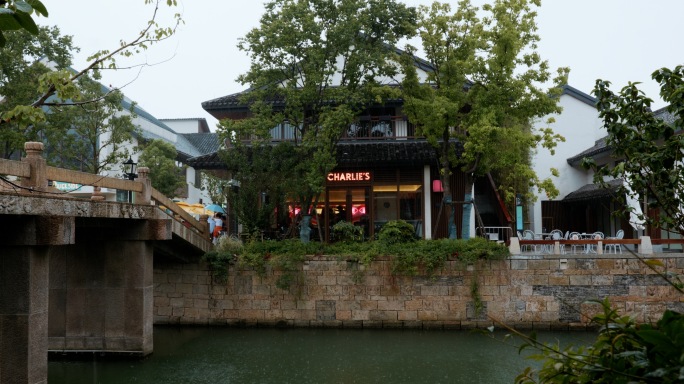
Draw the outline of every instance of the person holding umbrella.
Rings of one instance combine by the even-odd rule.
[[[222,215],[220,212],[216,212],[214,216],[214,226],[212,234],[213,234],[213,240],[214,244],[216,243],[218,238],[223,230],[223,222]]]

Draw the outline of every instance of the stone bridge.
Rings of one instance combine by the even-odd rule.
[[[123,354],[145,356],[153,351],[153,261],[155,257],[188,259],[203,254],[212,248],[206,223],[200,223],[151,187],[147,169],[139,168],[140,179],[135,181],[109,178],[45,166],[41,143],[26,143],[27,157],[20,161],[0,160],[0,186],[0,383],[47,383],[47,351]],[[94,186],[96,191],[92,199],[75,199],[48,186],[48,179]],[[97,193],[100,187],[123,189],[133,191],[136,204],[104,201]],[[162,204],[174,214],[169,215],[155,204]]]

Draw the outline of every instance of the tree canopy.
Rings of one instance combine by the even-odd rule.
[[[151,45],[166,40],[174,34],[177,26],[183,21],[179,14],[175,14],[175,26],[160,26],[156,20],[157,14],[162,0],[144,0],[146,4],[152,4],[154,7],[150,21],[133,39],[127,41],[123,40],[117,48],[110,50],[104,49],[95,53],[88,58],[89,64],[78,72],[62,68],[47,72],[38,77],[38,96],[29,104],[15,106],[11,109],[0,113],[0,130],[13,129],[7,124],[14,121],[21,126],[27,126],[45,121],[45,111],[42,107],[55,105],[47,101],[54,96],[61,101],[71,100],[79,97],[79,91],[75,84],[76,80],[87,74],[94,78],[99,78],[98,71],[105,68],[110,69],[119,69],[115,60],[119,57],[129,57],[148,49]],[[16,0],[0,1],[0,33],[4,30],[2,26],[2,20],[6,21],[8,10],[13,7],[17,8],[12,11],[16,14],[24,13],[31,14],[23,4],[28,4],[37,8],[40,2],[36,0]],[[166,0],[167,5],[176,6],[176,0]],[[23,6],[24,11],[17,11],[19,5]],[[9,30],[27,28],[9,28]]]
[[[660,84],[660,96],[667,104],[666,110],[670,115],[671,119],[664,120],[655,116],[651,109],[653,100],[647,97],[638,87],[638,83],[630,83],[617,93],[610,89],[611,83],[605,80],[597,79],[594,93],[598,99],[597,108],[608,133],[607,144],[613,151],[613,156],[620,162],[614,167],[599,167],[591,158],[584,158],[583,166],[594,168],[596,181],[601,182],[605,179],[619,178],[626,179],[630,189],[622,187],[618,197],[624,199],[629,193],[639,201],[647,199],[649,207],[660,210],[658,217],[647,217],[642,214],[641,218],[652,224],[684,236],[684,212],[682,202],[684,190],[684,137],[681,133],[684,123],[684,66],[678,66],[674,69],[662,68],[652,73],[652,78]],[[626,205],[626,215],[633,209]]]
[[[156,139],[144,144],[142,151],[138,159],[139,165],[150,168],[150,177],[153,187],[166,196],[171,197],[178,196],[178,189],[186,185],[183,176],[182,169],[176,166],[175,160],[177,155],[177,150],[173,145],[162,140]]]
[[[549,180],[539,180],[532,168],[530,160],[531,151],[542,146],[552,150],[558,140],[564,140],[549,129],[533,130],[533,121],[546,115],[559,112],[557,97],[560,93],[559,85],[565,84],[568,70],[560,67],[557,77],[553,78],[547,62],[536,52],[538,41],[535,6],[539,6],[539,0],[498,0],[483,6],[481,10],[464,0],[452,11],[451,4],[434,2],[431,7],[421,6],[418,26],[425,58],[430,67],[425,80],[420,77],[415,66],[414,48],[409,47],[402,61],[405,77],[402,83],[405,112],[418,127],[417,133],[425,137],[438,151],[446,204],[450,203],[451,187],[449,180],[452,168],[458,168],[467,174],[462,238],[469,238],[469,225],[471,193],[474,176],[498,172],[500,187],[512,202],[515,193],[529,194],[531,187],[540,187],[552,196],[558,192]],[[455,225],[450,217],[450,237],[455,238]],[[544,84],[554,81],[552,89],[543,89]]]
[[[135,134],[140,135],[139,128],[133,124],[135,103],[131,104],[127,113],[123,113],[123,94],[117,90],[110,90],[88,76],[83,76],[76,81],[79,96],[77,100],[63,101],[57,100],[47,116],[44,132],[44,136],[47,142],[47,159],[49,163],[62,167],[97,174],[107,171],[118,171],[120,166],[132,153],[126,149],[125,144],[130,142]]]
[[[7,41],[3,31],[11,31],[24,30],[34,35],[38,35],[39,29],[32,17],[34,15],[48,17],[48,12],[45,6],[38,0],[0,0],[0,48],[4,46]]]
[[[289,174],[294,189],[288,191],[288,197],[307,214],[312,203],[324,189],[324,176],[335,166],[335,145],[359,112],[373,102],[381,101],[382,89],[378,79],[396,74],[397,68],[389,59],[392,47],[402,38],[414,33],[415,10],[393,0],[273,0],[267,2],[259,27],[252,30],[239,42],[239,48],[248,53],[252,61],[249,71],[238,78],[239,83],[251,86],[241,101],[251,105],[252,118],[241,121],[221,121],[223,137],[233,142],[232,152],[239,151],[242,139],[251,138],[251,147],[269,145],[270,130],[282,123],[292,135],[295,148],[289,152],[296,165]],[[274,101],[283,102],[281,107],[273,108]],[[240,180],[244,189],[246,180]]]
[[[30,105],[41,96],[39,79],[51,71],[48,64],[57,69],[67,69],[71,64],[72,52],[79,50],[72,45],[72,36],[62,36],[58,27],[40,27],[36,36],[24,30],[11,31],[4,33],[7,40],[5,45],[0,48],[0,94],[4,100],[0,104],[0,116],[19,107]],[[27,140],[40,140],[42,130],[46,128],[39,120],[28,120],[23,121],[17,120],[0,121],[0,154],[2,158],[16,157],[23,148],[23,143]]]

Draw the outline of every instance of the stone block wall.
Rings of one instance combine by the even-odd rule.
[[[153,351],[153,318],[152,314],[153,288],[153,251],[151,242],[137,241],[112,241],[55,247],[50,257],[48,341],[50,351],[76,352],[93,351],[108,353],[122,353],[134,355],[147,355]]]
[[[616,308],[635,317],[640,322],[656,321],[666,308],[684,311],[684,297],[651,270],[630,255],[595,255],[591,257],[548,255],[510,258],[502,261],[485,261],[465,268],[456,260],[448,261],[443,269],[432,275],[398,276],[391,272],[391,258],[378,259],[368,266],[324,256],[310,257],[293,276],[295,281],[285,290],[275,286],[282,272],[268,269],[263,276],[248,268],[231,267],[227,283],[215,283],[207,266],[202,263],[181,264],[156,259],[154,271],[154,320],[156,324],[217,324],[241,326],[358,327],[465,329],[492,325],[494,319],[518,328],[553,329],[581,329],[586,327],[590,316],[601,308],[586,301],[608,297]],[[684,254],[658,256],[664,265],[664,270],[680,274],[684,271]],[[471,289],[474,280],[477,284],[482,310],[476,311]]]

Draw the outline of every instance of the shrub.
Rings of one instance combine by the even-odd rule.
[[[332,226],[332,230],[333,238],[337,241],[348,242],[355,241],[359,241],[363,240],[363,227],[356,226],[351,223],[344,221],[340,221]]]
[[[378,236],[378,239],[385,244],[399,244],[412,242],[416,240],[415,228],[409,223],[403,220],[394,220],[386,223],[381,229]]]
[[[226,283],[228,276],[229,266],[235,263],[236,258],[243,253],[244,249],[243,243],[240,239],[230,236],[223,236],[219,238],[218,242],[213,250],[205,254],[202,259],[208,264],[213,276],[214,280],[219,283]]]
[[[628,316],[623,316],[610,306],[608,299],[593,302],[602,307],[603,312],[592,318],[592,322],[600,327],[597,338],[593,345],[586,347],[569,347],[562,350],[557,344],[541,344],[534,335],[528,337],[522,336],[527,340],[519,349],[534,348],[540,352],[529,357],[544,362],[542,367],[537,373],[529,367],[517,377],[515,382],[519,384],[546,383],[678,383],[684,382],[684,362],[682,358],[684,347],[684,316],[666,309],[661,319],[655,324],[638,324]]]

